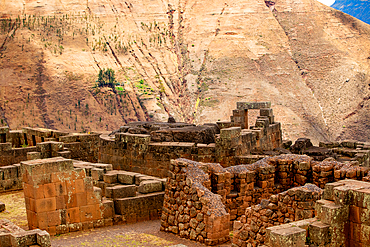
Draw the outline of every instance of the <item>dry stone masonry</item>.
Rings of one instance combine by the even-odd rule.
[[[290,189],[287,191],[271,196],[269,200],[261,200],[260,204],[247,208],[245,212],[245,216],[242,216],[240,221],[234,221],[233,231],[234,233],[233,243],[237,246],[243,246],[247,243],[249,243],[253,246],[264,244],[266,233],[266,229],[269,227],[300,220],[311,218],[315,216],[315,202],[320,199],[323,191],[315,185],[307,184],[305,186],[297,187]]]
[[[93,182],[91,178],[87,177],[84,169],[74,169],[72,160],[58,157],[57,158],[41,159],[21,162],[21,168],[23,176],[23,186],[26,205],[28,225],[30,229],[39,229],[46,230],[52,235],[70,232],[108,225],[112,223],[111,201],[102,201],[101,189],[93,186]]]
[[[318,246],[368,246],[368,214],[369,206],[366,201],[370,179],[370,143],[353,141],[327,142],[315,147],[308,138],[300,138],[292,145],[292,141],[283,141],[280,123],[275,122],[270,102],[238,102],[230,121],[204,124],[200,126],[172,121],[166,123],[150,122],[140,122],[130,123],[109,134],[76,134],[38,128],[25,128],[13,131],[6,127],[0,128],[0,192],[24,189],[29,232],[16,234],[7,228],[8,223],[2,225],[5,230],[0,235],[1,246],[15,246],[23,241],[41,245],[37,239],[47,231],[52,235],[124,223],[161,219],[161,230],[209,245],[219,245],[230,240],[230,230],[233,230],[233,246],[304,246],[309,243]],[[250,126],[249,112],[253,110],[259,113],[254,125]]]
[[[241,164],[245,161],[252,152],[260,152],[266,150],[272,150],[279,147],[281,143],[281,124],[275,122],[270,102],[264,102],[260,103],[238,103],[238,109],[233,112],[232,122],[217,122],[217,124],[205,124],[201,126],[196,126],[191,124],[177,123],[168,123],[146,122],[131,123],[122,127],[110,135],[102,135],[100,141],[99,162],[108,163],[113,164],[114,169],[138,172],[160,177],[167,177],[171,159],[185,158],[201,162],[215,162],[219,163],[223,166],[229,166]],[[248,128],[248,109],[260,109],[260,115],[257,119],[255,125]],[[256,157],[250,157],[253,160]]]
[[[204,243],[208,245],[214,245],[223,243],[229,240],[229,224],[230,216],[226,211],[225,207],[222,203],[220,196],[211,192],[211,184],[208,174],[203,170],[207,170],[207,166],[200,163],[182,159],[171,161],[170,173],[171,175],[166,185],[166,192],[163,205],[163,212],[161,218],[161,230],[174,233],[186,238]]]
[[[276,247],[285,246],[304,246],[308,244],[315,246],[323,246],[327,247],[342,246],[370,246],[369,230],[370,228],[368,211],[370,207],[369,201],[370,199],[370,183],[349,179],[340,181],[326,184],[322,199],[316,202],[316,207],[317,217],[302,221],[294,222],[283,225],[267,228],[266,238],[267,246],[272,246]]]

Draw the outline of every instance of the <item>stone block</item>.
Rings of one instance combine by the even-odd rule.
[[[115,185],[117,186],[110,187],[106,187],[105,192],[106,197],[111,198],[117,199],[120,198],[132,197],[136,196],[136,186],[134,185]]]
[[[232,128],[221,129],[220,132],[220,138],[223,139],[231,139],[239,137],[241,132],[241,128],[239,127],[230,127]]]
[[[318,200],[315,207],[317,212],[317,217],[325,224],[331,224],[335,222],[346,222],[347,220],[348,215],[349,211],[349,207],[348,207],[337,205],[334,202],[325,200]]]
[[[60,172],[71,171],[74,169],[72,160],[63,158],[61,157],[57,157],[53,158],[45,159],[41,159],[26,161],[22,161],[21,164],[21,168],[22,174],[33,176],[40,175],[51,174],[49,173]]]
[[[12,247],[10,240],[10,235],[11,234],[7,233],[0,232],[0,246],[5,247]]]
[[[0,151],[10,151],[12,148],[12,143],[0,143]]]
[[[41,159],[42,157],[41,158],[41,153],[39,152],[28,152],[27,155],[27,160],[32,160]]]
[[[138,192],[142,194],[146,194],[155,192],[159,192],[162,191],[162,183],[161,181],[153,180],[148,180],[146,181],[142,181],[139,186],[138,188]]]
[[[15,234],[12,234],[12,237],[10,238],[12,247],[13,246],[30,246],[36,244],[37,244],[37,235],[31,230],[32,231],[28,231]]]
[[[103,199],[101,208],[102,212],[102,215],[104,219],[111,218],[114,216],[114,202],[110,200],[104,200]]]
[[[89,164],[95,167],[96,168],[103,169],[105,174],[107,172],[109,171],[112,171],[113,169],[112,165],[110,164],[94,163],[93,164]]]
[[[127,172],[119,172],[117,176],[118,182],[122,184],[129,184],[127,185],[135,184],[135,175],[137,175],[137,173]]]
[[[108,183],[109,184],[117,183],[118,181],[118,176],[116,175],[119,175],[115,172],[107,172],[107,173],[103,175],[103,178],[104,182]]]
[[[10,179],[14,179],[18,177],[18,167],[17,167],[13,165],[8,165],[10,166],[6,166],[0,167],[0,170],[3,171],[3,179],[5,180]]]
[[[252,109],[256,109],[271,108],[271,102],[237,102],[237,109],[239,110]]]
[[[94,168],[92,169],[91,170],[91,176],[93,179],[93,180],[97,181],[101,181],[103,180],[104,170],[105,169],[98,168]]]
[[[325,246],[330,243],[331,239],[330,234],[330,225],[322,223],[323,222],[317,221],[315,222],[313,222],[309,227],[309,237],[311,241],[314,245],[321,246]]]
[[[57,154],[55,155],[60,156],[67,159],[71,159],[72,157],[71,151],[59,151],[55,153]]]
[[[50,236],[48,232],[46,231],[38,230],[37,228],[36,232],[37,230],[36,240],[37,244],[42,247],[50,247],[51,245]]]
[[[155,180],[158,178],[142,174],[136,174],[135,177],[135,183],[138,187],[142,181]]]
[[[139,195],[135,197],[121,198],[114,200],[114,206],[116,215],[117,214],[123,215],[127,218],[136,215],[136,217],[149,216],[151,210],[161,210],[163,205],[164,196],[164,192],[157,192],[159,193],[154,193],[146,195]]]
[[[297,227],[293,227],[290,225],[286,226],[288,227],[276,229],[271,229],[271,231],[269,237],[269,241],[268,241],[270,246],[279,247],[295,246],[296,247],[305,247],[306,237],[306,230]]]

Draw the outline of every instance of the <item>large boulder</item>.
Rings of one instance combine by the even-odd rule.
[[[298,138],[295,143],[290,147],[290,151],[295,154],[302,154],[303,150],[308,149],[308,148],[313,146],[310,139],[306,138]]]

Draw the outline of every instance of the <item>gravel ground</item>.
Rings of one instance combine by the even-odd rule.
[[[196,247],[205,246],[205,245],[181,238],[173,234],[159,231],[160,225],[160,220],[141,222],[133,224],[121,225],[95,229],[87,231],[78,232],[52,237],[52,247],[67,246],[113,246],[142,247],[147,247],[156,246],[161,247],[168,246],[185,247],[183,246],[192,247]],[[231,246],[230,243],[221,246]]]

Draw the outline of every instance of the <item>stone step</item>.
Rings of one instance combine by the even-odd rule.
[[[330,225],[324,223],[320,221],[316,221],[309,225],[309,234],[310,244],[314,244],[316,246],[325,246],[330,243],[331,239],[330,234]]]
[[[316,206],[317,218],[321,219],[321,222],[325,224],[332,224],[336,222],[340,222],[340,221],[344,222],[347,220],[349,211],[349,207],[347,206],[336,205],[335,202],[326,200],[319,200],[316,202]]]

